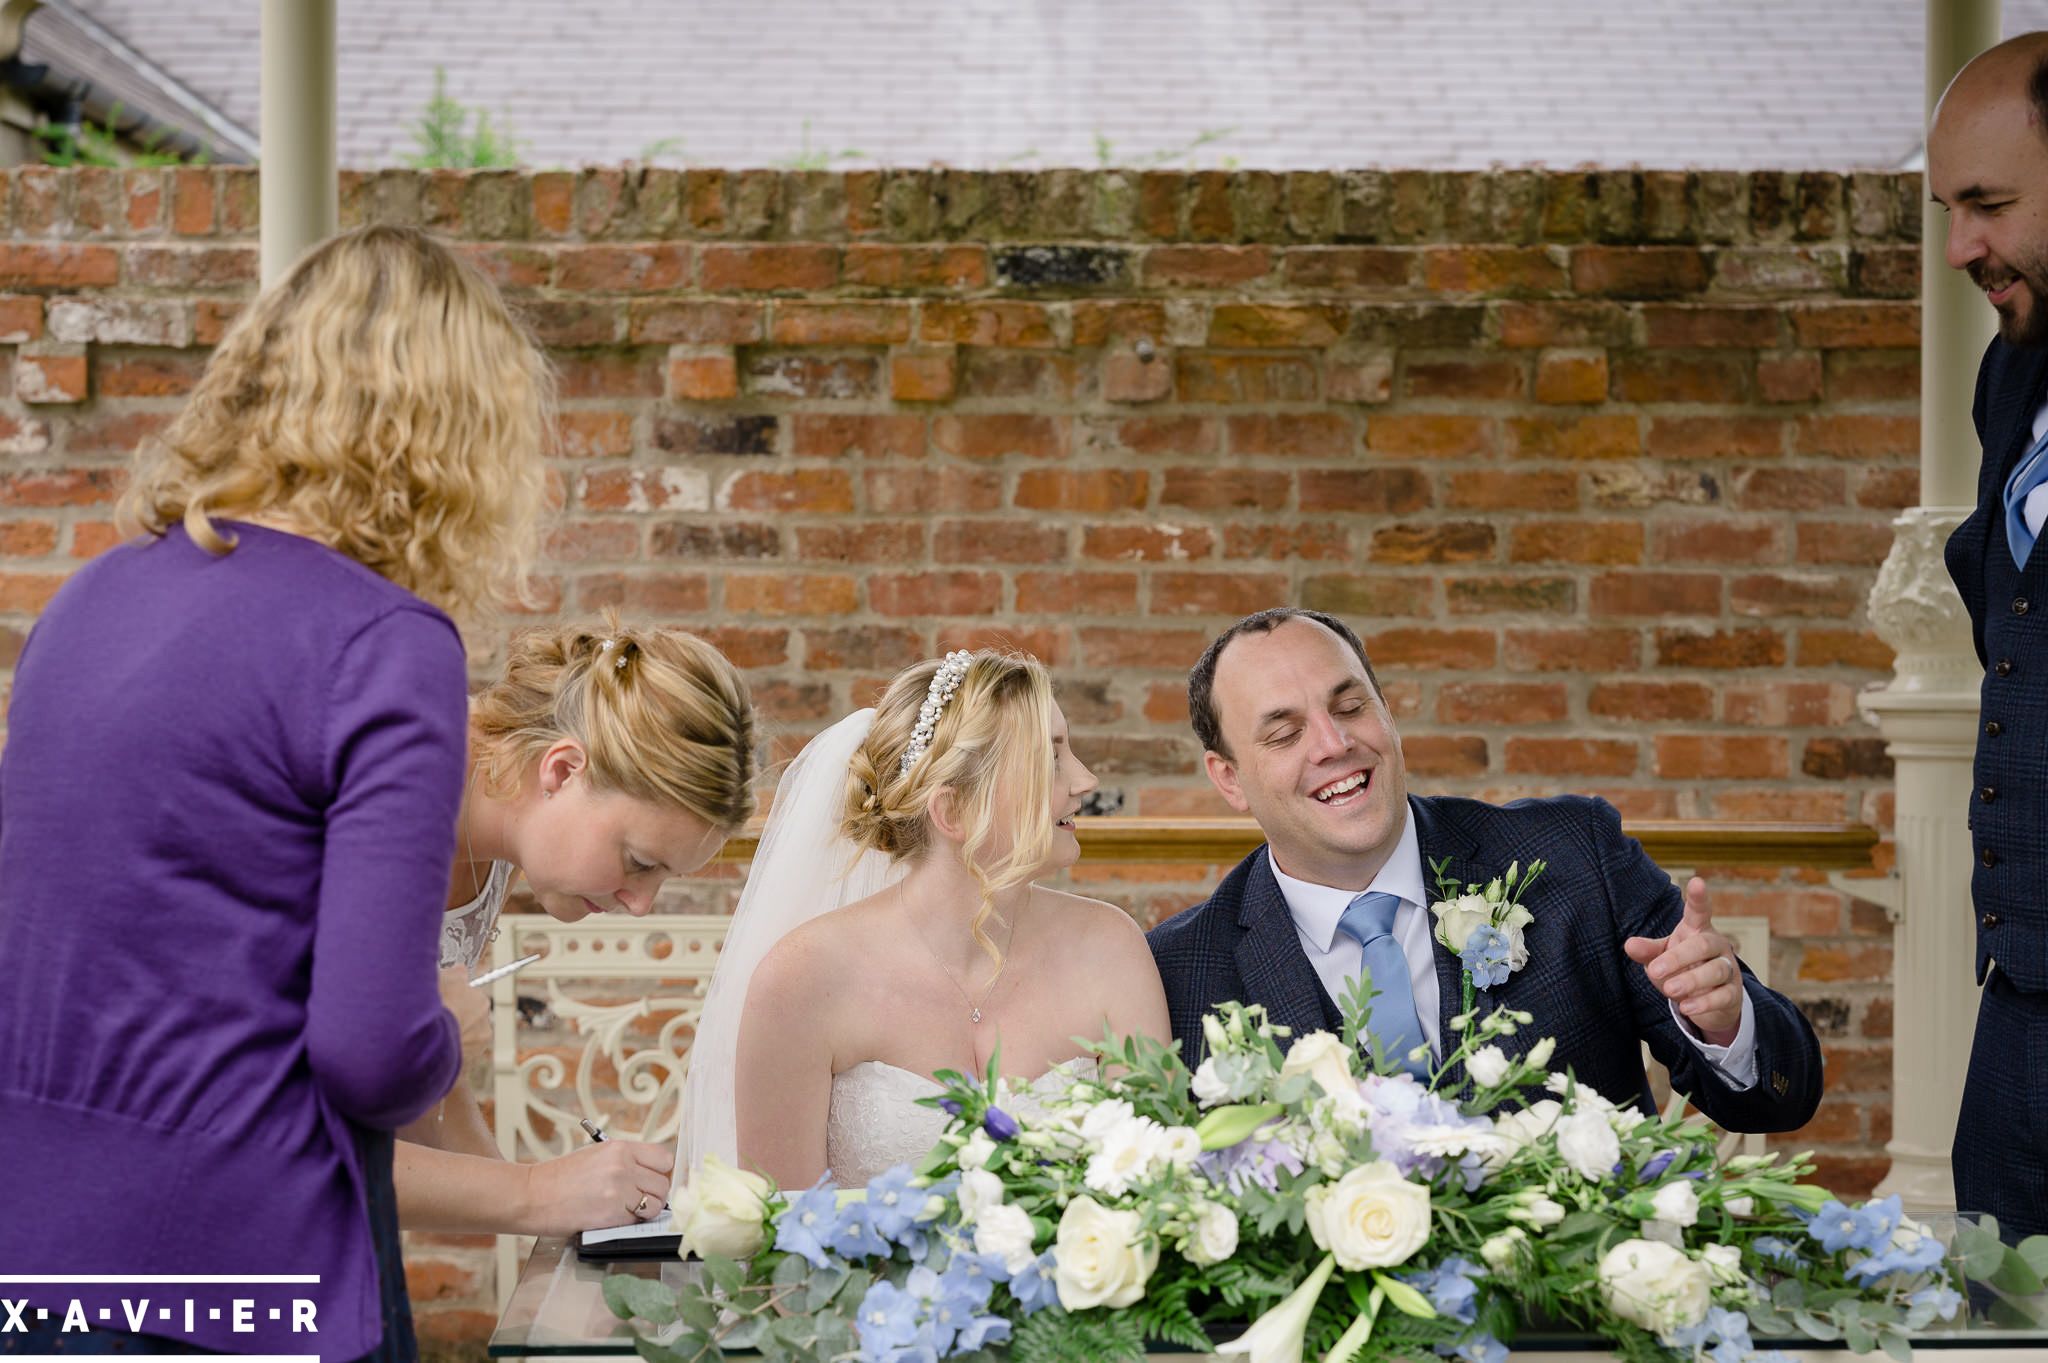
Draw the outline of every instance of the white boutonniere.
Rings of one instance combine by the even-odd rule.
[[[1431,906],[1435,938],[1461,960],[1465,990],[1465,1009],[1469,1011],[1474,987],[1493,989],[1526,964],[1529,957],[1523,933],[1534,917],[1521,901],[1546,865],[1540,858],[1525,868],[1516,860],[1505,874],[1485,883],[1461,883],[1449,873],[1450,857],[1429,863],[1437,882],[1438,899]]]

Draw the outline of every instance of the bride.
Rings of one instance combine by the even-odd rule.
[[[690,1059],[677,1172],[683,1178],[709,1153],[756,1168],[786,1187],[807,1187],[827,1172],[839,1187],[858,1186],[895,1163],[917,1161],[936,1140],[946,1116],[915,1101],[938,1091],[932,1073],[949,1068],[982,1075],[999,1052],[1001,1073],[1036,1086],[1057,1067],[1086,1064],[1078,1039],[1099,1039],[1105,1030],[1170,1038],[1164,993],[1140,928],[1117,907],[1034,884],[1078,860],[1073,818],[1097,783],[1074,753],[1045,668],[1029,658],[959,651],[898,674],[874,709],[855,713],[812,741],[784,776],[709,992]]]

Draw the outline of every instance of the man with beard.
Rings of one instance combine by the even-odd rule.
[[[1998,312],[1998,333],[1981,362],[1972,414],[1984,453],[1976,509],[1948,541],[1945,558],[1971,618],[1976,649],[1985,667],[1971,817],[1977,976],[1984,989],[1952,1158],[1959,1209],[1994,1213],[2008,1239],[2048,1231],[2048,552],[2033,552],[2048,514],[2048,32],[2014,38],[1979,55],[1958,74],[1937,106],[1927,145],[1927,187],[1948,214],[1947,264],[1966,271]]]

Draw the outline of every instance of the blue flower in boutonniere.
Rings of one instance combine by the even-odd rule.
[[[1539,859],[1525,867],[1515,861],[1505,874],[1485,883],[1461,883],[1449,874],[1450,858],[1430,862],[1437,883],[1438,899],[1431,906],[1436,940],[1459,957],[1462,968],[1466,1010],[1470,1009],[1474,987],[1495,989],[1528,963],[1524,931],[1534,917],[1521,901],[1546,865]]]

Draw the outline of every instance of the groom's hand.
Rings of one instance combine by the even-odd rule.
[[[1687,883],[1683,918],[1668,936],[1662,938],[1632,937],[1624,942],[1624,951],[1645,969],[1648,978],[1710,1045],[1730,1045],[1739,1029],[1744,991],[1734,942],[1713,928],[1705,881],[1695,876]]]

